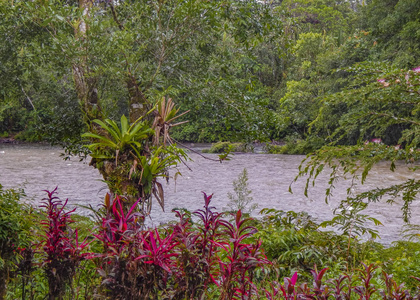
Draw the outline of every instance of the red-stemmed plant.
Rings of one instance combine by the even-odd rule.
[[[257,290],[253,282],[253,274],[255,269],[265,264],[269,263],[262,251],[260,241],[251,244],[246,241],[257,231],[254,227],[246,225],[251,219],[243,219],[240,210],[236,215],[235,222],[231,223],[223,219],[223,214],[215,212],[210,205],[212,196],[204,195],[204,208],[192,213],[199,218],[194,225],[189,215],[176,212],[180,220],[177,224],[165,226],[161,230],[153,229],[145,230],[141,228],[143,222],[137,222],[138,216],[135,212],[136,202],[126,213],[121,203],[122,199],[118,196],[108,205],[107,214],[101,221],[101,227],[99,233],[94,236],[103,243],[104,253],[97,256],[101,261],[99,272],[103,278],[103,285],[105,289],[105,295],[114,299],[156,299],[160,298],[181,299],[204,299],[208,288],[218,286],[221,292],[220,299],[249,299],[253,294],[257,294]]]
[[[373,265],[374,264],[367,265],[363,263],[362,264],[363,268],[359,269],[359,277],[361,280],[362,285],[361,285],[354,287],[355,294],[356,293],[362,298],[360,299],[369,300],[376,291],[377,290],[375,286],[371,283],[374,273],[374,270],[378,268]]]
[[[330,280],[330,284],[332,287],[332,294],[334,298],[334,299],[341,300],[350,300],[351,296],[352,287],[351,284],[351,280],[349,275],[345,274],[346,275],[341,275],[337,278],[333,279]],[[346,284],[347,281],[347,286]]]
[[[88,245],[86,240],[80,243],[78,237],[78,230],[72,230],[68,225],[73,222],[70,215],[76,210],[74,209],[68,212],[64,212],[68,199],[63,204],[58,197],[54,196],[56,192],[57,188],[52,191],[46,191],[48,196],[44,198],[41,207],[46,209],[46,220],[43,220],[41,223],[44,228],[44,234],[41,241],[40,246],[46,257],[42,265],[48,281],[49,287],[49,292],[48,297],[50,300],[57,299],[63,299],[67,287],[71,286],[74,274],[81,261],[85,259],[88,254],[82,252]]]
[[[228,300],[236,298],[245,299],[249,299],[252,293],[255,289],[253,283],[253,271],[258,267],[269,263],[265,256],[261,251],[261,244],[260,240],[253,244],[246,243],[246,239],[251,237],[256,231],[254,227],[245,225],[252,219],[242,219],[242,214],[240,209],[236,214],[234,223],[233,224],[225,220],[220,221],[221,225],[225,227],[224,235],[229,239],[223,243],[217,243],[221,248],[227,250],[227,261],[219,258],[220,274],[220,285],[221,291],[220,300]]]
[[[103,253],[96,255],[98,262],[98,271],[102,278],[103,293],[107,296],[114,299],[131,299],[129,295],[135,295],[139,289],[138,284],[137,274],[132,272],[135,267],[135,259],[138,255],[138,250],[139,243],[136,237],[140,231],[141,227],[139,220],[143,217],[139,213],[134,212],[139,200],[130,207],[128,211],[124,211],[123,199],[117,195],[111,203],[109,193],[105,198],[105,215],[102,217],[99,232],[94,235],[103,245]]]

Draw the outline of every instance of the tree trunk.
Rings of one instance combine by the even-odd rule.
[[[135,77],[130,73],[126,81],[128,91],[130,99],[129,105],[129,118],[131,123],[135,122],[139,118],[145,116],[148,110],[148,102],[146,97],[140,89],[140,88]]]
[[[83,111],[85,114],[86,120],[89,124],[91,120],[101,118],[101,109],[99,104],[98,93],[96,86],[96,78],[93,78],[86,75],[88,69],[84,62],[80,64],[75,64],[73,67],[73,77],[75,84],[78,97],[80,102],[82,106]]]
[[[134,162],[132,159],[124,158],[119,160],[118,165],[113,161],[108,160],[104,161],[100,164],[95,163],[94,167],[97,168],[100,173],[104,179],[107,183],[109,189],[113,196],[117,194],[123,196],[127,199],[127,205],[130,206],[136,202],[141,197],[143,201],[140,203],[147,201],[150,195],[145,195],[143,188],[138,182],[138,180],[133,180],[129,175],[128,171],[133,166]]]
[[[127,60],[127,66],[126,64],[128,75],[127,73],[126,83],[128,91],[129,97],[129,119],[131,123],[135,122],[139,118],[145,116],[148,110],[147,106],[148,102],[146,97],[142,91],[135,77],[132,73]],[[109,2],[109,3],[114,21],[116,22],[120,30],[124,30],[124,26],[119,19],[116,11],[114,2],[113,0]]]
[[[101,110],[98,97],[97,82],[97,78],[91,75],[87,63],[87,58],[83,55],[73,66],[73,77],[78,97],[83,111],[85,115],[85,120],[90,126],[91,120],[101,118]],[[86,39],[87,25],[84,19],[82,18],[79,25],[75,30],[75,35],[78,40],[82,42]],[[85,18],[89,17],[92,2],[89,0],[79,0],[79,7],[82,11]]]

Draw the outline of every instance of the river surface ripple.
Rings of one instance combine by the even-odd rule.
[[[301,179],[292,185],[294,194],[288,193],[289,185],[297,174],[297,169],[304,156],[297,155],[237,154],[229,161],[220,163],[205,159],[194,153],[190,153],[191,161],[187,163],[190,170],[184,165],[178,166],[182,174],[175,182],[172,178],[165,187],[165,212],[154,202],[149,224],[156,225],[176,219],[171,211],[174,208],[186,208],[192,211],[201,208],[203,204],[202,191],[214,195],[213,204],[219,210],[228,210],[228,192],[233,192],[232,182],[237,178],[244,168],[248,169],[249,184],[254,202],[258,204],[258,211],[263,208],[273,208],[283,210],[306,211],[320,222],[332,218],[332,211],[338,204],[339,200],[345,198],[349,182],[344,181],[336,185],[333,198],[327,205],[324,201],[328,178],[327,173],[321,174],[315,186],[309,190],[308,199],[303,194],[305,180]],[[74,159],[65,162],[59,154],[63,152],[61,148],[42,145],[20,145],[0,144],[0,184],[7,188],[23,186],[27,195],[26,200],[37,206],[46,193],[41,190],[51,190],[58,186],[58,196],[63,199],[69,198],[69,205],[86,205],[90,204],[94,207],[99,207],[107,190],[98,171],[87,164]],[[374,203],[365,211],[370,215],[380,220],[385,226],[378,227],[382,243],[389,244],[393,241],[401,238],[401,230],[404,224],[399,204]],[[380,163],[372,169],[365,185],[356,185],[353,190],[359,192],[402,182],[416,176],[400,162],[396,172],[391,172],[387,163]],[[417,224],[420,211],[420,201],[418,197],[412,206],[412,221]],[[79,208],[77,213],[86,214],[89,212]],[[217,155],[205,154],[209,157],[217,159]],[[174,174],[175,169],[169,173]]]

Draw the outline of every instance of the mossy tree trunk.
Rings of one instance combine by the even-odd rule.
[[[87,63],[88,59],[87,56],[81,56],[74,62],[72,70],[74,83],[79,101],[85,117],[85,121],[90,125],[92,120],[102,118],[102,113],[97,86],[97,77],[93,75]],[[85,48],[84,43],[86,43],[88,26],[86,21],[90,16],[92,1],[90,0],[79,0],[79,8],[82,12],[83,17],[80,20],[79,26],[75,30],[75,36],[77,41],[81,44],[80,48],[81,52],[85,53],[89,52]]]
[[[133,204],[140,198],[142,198],[143,202],[147,201],[150,196],[145,194],[143,187],[139,184],[139,180],[135,179],[130,176],[130,170],[136,163],[134,159],[124,158],[120,159],[118,163],[114,160],[107,160],[97,163],[93,160],[93,166],[98,169],[100,173],[109,187],[110,191],[113,195],[117,194],[123,196],[127,199],[128,203],[126,204]]]

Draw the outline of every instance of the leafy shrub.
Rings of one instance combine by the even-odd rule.
[[[315,264],[331,268],[336,275],[346,269],[358,267],[363,260],[369,257],[368,255],[369,249],[374,248],[376,244],[372,242],[365,244],[358,241],[357,237],[347,234],[340,234],[330,231],[322,231],[319,224],[315,222],[311,216],[304,212],[297,213],[292,211],[285,212],[273,209],[263,209],[261,212],[264,216],[258,225],[259,231],[257,235],[263,242],[262,246],[266,252],[267,256],[270,260],[275,260],[281,276],[286,276],[298,270],[306,278],[310,277],[310,270]]]
[[[15,269],[21,258],[19,254],[19,249],[25,249],[31,244],[31,232],[32,226],[31,217],[31,213],[28,207],[19,202],[21,198],[24,194],[23,190],[5,189],[0,184],[0,299],[4,299],[6,290],[6,286],[10,272]]]
[[[389,274],[393,274],[393,279],[399,282],[404,282],[407,288],[413,291],[419,286],[419,282],[411,276],[420,276],[420,244],[414,242],[398,241],[393,243],[390,247],[379,249],[373,252],[370,260],[376,263],[380,263],[381,268]]]
[[[324,228],[328,227],[332,227],[345,235],[350,236],[356,236],[360,237],[364,235],[370,235],[370,239],[375,239],[379,237],[378,231],[373,229],[369,228],[367,223],[372,223],[376,226],[383,225],[379,220],[368,215],[361,213],[366,209],[368,205],[363,202],[355,202],[350,204],[343,201],[334,211],[334,216],[331,220],[322,222],[320,226]]]
[[[32,247],[16,248],[15,257],[6,261],[7,265],[15,270],[22,283],[12,280],[9,285],[8,299],[44,299],[62,299],[66,297],[88,299],[106,297],[112,299],[217,299],[221,300],[244,299],[419,299],[418,258],[419,244],[410,242],[400,242],[387,249],[374,243],[361,243],[353,237],[319,230],[319,226],[307,213],[284,212],[271,209],[263,210],[264,218],[260,221],[243,218],[241,210],[232,215],[217,212],[211,205],[211,196],[204,195],[204,208],[191,213],[177,210],[178,222],[164,225],[156,229],[144,229],[143,215],[135,211],[140,199],[128,209],[123,203],[124,199],[118,195],[111,201],[109,194],[105,200],[104,213],[95,235],[101,246],[94,243],[78,242],[78,232],[70,212],[64,212],[67,201],[63,203],[53,193],[49,192],[43,203],[48,217],[41,222],[45,232],[41,237],[35,252]],[[84,235],[89,235],[87,228],[91,222],[84,219]],[[97,254],[83,253],[88,247]],[[3,200],[14,193],[1,194]],[[376,264],[363,264],[367,261],[376,261]],[[258,234],[254,224],[260,229]],[[323,265],[320,270],[315,265]]]
[[[245,167],[239,176],[238,179],[233,181],[234,194],[229,192],[228,195],[229,200],[228,205],[232,211],[236,211],[241,210],[241,211],[250,213],[258,207],[257,203],[252,204],[253,200],[253,197],[249,195],[253,192],[248,188],[248,173]]]
[[[378,267],[372,264],[368,265],[362,264],[360,268],[356,269],[354,274],[351,274],[343,272],[339,277],[324,281],[323,279],[327,272],[328,268],[324,268],[318,272],[316,265],[311,271],[313,282],[312,288],[305,282],[298,286],[298,274],[296,271],[291,278],[285,277],[283,285],[275,281],[271,284],[270,289],[264,289],[266,298],[274,300],[275,299],[342,299],[403,299],[410,300],[419,299],[420,291],[411,292],[405,289],[404,284],[398,284],[391,276],[385,272],[378,272]],[[420,281],[420,277],[415,279]]]

